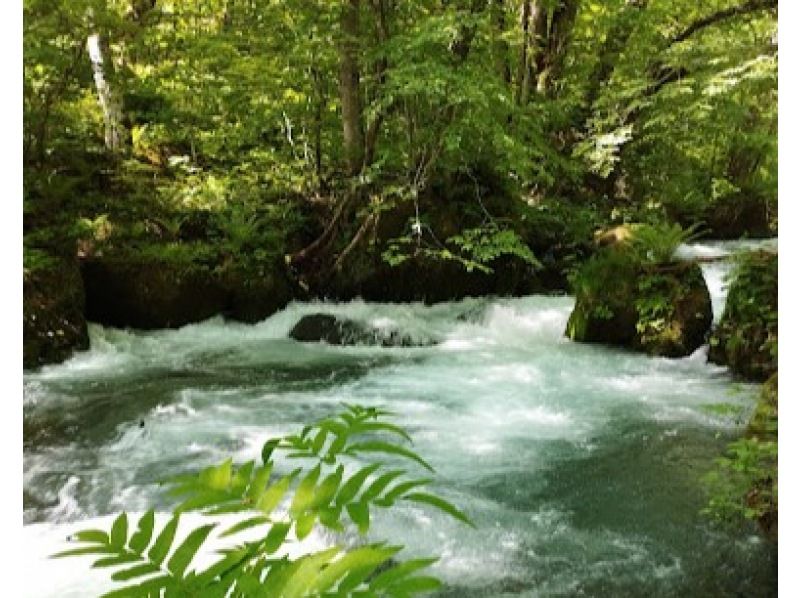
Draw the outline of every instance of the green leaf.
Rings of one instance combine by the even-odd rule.
[[[403,475],[406,472],[402,470],[393,470],[378,477],[362,494],[360,500],[366,502],[370,501],[381,494],[386,487],[395,479]]]
[[[233,495],[241,497],[249,485],[254,467],[254,461],[249,461],[237,469],[237,470],[231,481],[231,485],[230,490]]]
[[[220,537],[226,537],[251,528],[268,523],[269,519],[263,516],[255,516],[239,522],[235,524],[220,534]]]
[[[364,422],[356,424],[352,427],[352,431],[357,433],[386,431],[398,435],[411,442],[412,440],[408,433],[402,428],[396,425],[384,422]]]
[[[148,553],[148,559],[159,566],[164,560],[173,542],[179,519],[179,515],[175,515],[164,527]]]
[[[273,467],[272,463],[269,463],[258,468],[247,491],[247,496],[253,504],[257,504],[266,489]]]
[[[417,487],[426,485],[431,483],[432,479],[416,479],[399,483],[386,493],[380,500],[376,500],[375,503],[381,506],[385,506],[389,507],[393,505],[397,498],[409,491]]]
[[[216,524],[209,524],[193,530],[176,550],[166,566],[175,576],[182,577],[187,567]]]
[[[341,464],[334,473],[328,475],[319,485],[308,508],[315,509],[320,507],[327,506],[339,488],[342,479],[344,468]]]
[[[361,469],[348,479],[339,491],[335,499],[337,505],[341,506],[351,501],[356,495],[367,478],[378,469],[382,466],[379,462]]]
[[[361,452],[379,452],[388,454],[392,454],[404,457],[415,461],[430,471],[434,471],[432,467],[418,455],[412,451],[403,447],[380,441],[368,441],[351,445],[346,451],[351,454],[357,454]]]
[[[353,521],[357,526],[360,534],[365,534],[369,529],[370,521],[368,504],[363,502],[359,502],[355,503],[348,503],[346,506],[348,513]]]
[[[269,440],[263,445],[262,450],[262,460],[265,465],[269,463],[271,456],[273,452],[278,446],[280,442],[280,439],[274,438]]]
[[[314,489],[321,472],[321,467],[318,465],[313,468],[299,484],[295,492],[293,500],[290,507],[290,513],[294,518],[303,513],[311,503],[314,497]]]
[[[96,545],[94,546],[84,547],[60,552],[53,555],[49,558],[60,558],[70,556],[75,556],[95,554],[116,554],[116,550],[110,546],[104,545]]]
[[[344,528],[340,521],[341,511],[341,507],[326,507],[319,509],[318,515],[320,523],[325,526],[336,531],[343,531]]]
[[[114,566],[138,561],[141,557],[138,555],[127,553],[120,554],[118,553],[113,556],[102,558],[94,562],[92,566],[94,568],[100,568]]]
[[[161,570],[158,566],[151,563],[143,563],[130,568],[115,572],[111,577],[112,580],[117,581],[127,581],[134,578],[158,572]]]
[[[385,588],[417,571],[430,566],[439,560],[435,558],[430,558],[426,559],[416,559],[407,561],[393,567],[379,574],[370,581],[370,589],[374,591],[378,591]]]
[[[317,434],[311,446],[311,449],[314,454],[318,454],[324,445],[328,433],[326,429],[321,429]]]
[[[459,520],[474,528],[475,526],[467,516],[446,500],[431,494],[425,493],[412,493],[404,496],[402,500],[408,500],[433,506]]]
[[[295,532],[298,540],[302,540],[310,534],[313,529],[317,516],[316,512],[310,512],[302,515],[296,520]]]
[[[127,540],[127,531],[128,527],[127,520],[127,515],[123,512],[114,521],[110,534],[110,544],[116,548],[123,548]]]
[[[109,537],[106,532],[99,530],[84,530],[75,533],[73,536],[76,540],[84,542],[92,542],[104,544],[109,544]]]
[[[218,466],[212,466],[201,471],[199,475],[199,480],[201,484],[213,490],[227,490],[231,482],[232,472],[232,459],[229,458]]]
[[[188,498],[177,506],[173,512],[180,513],[204,509],[213,506],[219,506],[223,503],[226,503],[237,499],[225,490],[204,490]]]
[[[264,541],[264,552],[267,554],[271,554],[277,551],[282,545],[288,533],[291,528],[291,524],[287,523],[276,523],[273,524]]]
[[[436,578],[428,576],[421,576],[403,579],[387,588],[392,595],[405,596],[418,593],[429,592],[439,589],[442,585],[441,581]]]
[[[143,550],[147,547],[151,539],[154,525],[154,511],[151,509],[143,515],[138,521],[137,530],[132,536],[129,542],[129,547],[138,554],[142,554]]]
[[[269,515],[278,505],[292,482],[300,471],[296,469],[294,472],[282,478],[277,482],[269,487],[262,495],[257,504],[257,508],[262,511],[265,515]]]
[[[323,569],[312,581],[309,590],[314,593],[322,593],[334,587],[338,581],[353,571],[363,571],[367,575],[399,552],[400,547],[365,546],[346,553]]]

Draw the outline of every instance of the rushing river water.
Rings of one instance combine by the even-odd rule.
[[[90,326],[92,349],[56,366],[24,375],[24,547],[36,576],[28,576],[30,597],[89,597],[111,587],[107,573],[89,570],[90,561],[45,559],[65,547],[63,539],[75,529],[108,525],[112,512],[140,512],[153,505],[166,514],[171,505],[156,486],[159,479],[233,455],[242,461],[256,457],[265,438],[297,430],[304,424],[339,410],[342,402],[390,407],[413,435],[416,450],[436,468],[437,491],[468,513],[478,526],[475,531],[429,509],[409,505],[373,514],[372,536],[407,546],[403,556],[441,555],[433,570],[447,584],[442,596],[768,596],[777,594],[777,551],[750,526],[720,527],[700,514],[706,499],[700,479],[747,421],[757,386],[734,383],[725,369],[707,364],[705,348],[682,360],[654,358],[612,348],[572,343],[562,336],[573,298],[535,296],[511,299],[474,299],[444,304],[295,303],[260,324],[250,326],[214,319],[180,329],[145,333]],[[338,347],[295,343],[286,335],[303,314],[326,312],[401,331],[438,344],[423,348]],[[717,319],[724,303],[722,280],[727,264],[705,265]],[[688,248],[684,253],[714,256],[732,246],[712,244]],[[320,533],[310,541],[322,545],[344,539]]]

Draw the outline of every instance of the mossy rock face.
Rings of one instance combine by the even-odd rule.
[[[592,342],[623,346],[655,355],[670,357],[680,357],[688,355],[702,345],[712,321],[711,299],[700,269],[696,264],[676,263],[661,265],[648,265],[639,263],[624,250],[611,248],[600,252],[583,267],[576,278],[576,303],[567,325],[566,334],[570,339],[580,342]]]
[[[777,371],[778,313],[778,257],[775,252],[759,251],[742,256],[733,273],[723,315],[710,340],[709,360],[717,364],[729,366],[735,373],[753,381],[764,381]]]
[[[174,328],[222,314],[233,319],[248,322],[260,321],[284,307],[291,298],[291,289],[288,281],[277,265],[265,268],[243,263],[230,263],[213,266],[189,260],[166,260],[150,255],[125,254],[116,256],[96,257],[83,263],[83,269],[87,301],[87,319],[106,325],[144,329]]]
[[[277,263],[269,267],[258,267],[242,264],[232,266],[222,274],[223,288],[226,293],[226,305],[225,312],[226,317],[242,322],[253,323],[261,321],[285,307],[293,299],[293,291],[292,286],[283,269]]]
[[[23,363],[25,368],[32,368],[51,363],[57,363],[71,356],[75,350],[84,350],[90,348],[86,322],[84,316],[84,289],[78,265],[74,260],[58,259],[52,265],[24,274],[23,323]]]

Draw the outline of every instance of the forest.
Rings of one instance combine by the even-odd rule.
[[[778,533],[778,0],[23,0],[23,44],[24,524],[55,584],[32,589],[32,596],[456,596],[777,595]],[[55,555],[95,555],[95,560],[51,559]]]

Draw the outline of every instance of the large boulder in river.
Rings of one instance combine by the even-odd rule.
[[[84,290],[78,265],[73,259],[51,258],[46,265],[24,273],[23,318],[23,364],[25,368],[37,367],[44,364],[60,362],[72,355],[73,351],[90,348],[86,322],[84,318]]]
[[[723,315],[710,338],[709,360],[717,364],[729,366],[735,373],[755,381],[764,381],[777,371],[778,363],[777,347],[778,339],[778,254],[770,251],[757,251],[741,256],[733,272]]]
[[[688,355],[703,344],[712,321],[712,309],[710,295],[700,268],[696,264],[681,262],[658,264],[645,263],[623,248],[610,247],[600,251],[581,268],[574,280],[576,300],[574,309],[569,319],[566,334],[574,341],[605,343],[627,347],[653,355],[679,357]]]
[[[319,313],[305,316],[296,324],[289,334],[291,338],[301,342],[326,342],[332,345],[377,345],[389,347],[403,347],[418,346],[425,343],[416,342],[411,337],[396,330],[384,330],[372,327],[357,321],[345,318],[339,318],[330,314]]]

